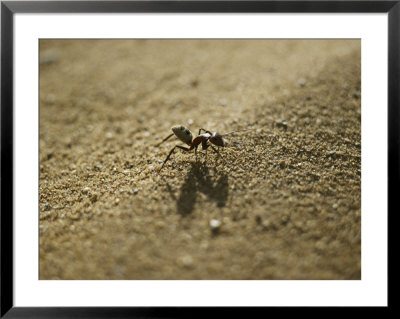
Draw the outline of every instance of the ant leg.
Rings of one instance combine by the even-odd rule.
[[[164,161],[159,171],[161,171],[161,170],[166,162],[167,162],[170,157],[176,148],[179,148],[185,151],[189,151],[192,149],[183,146],[177,145],[174,147],[173,147]]]
[[[154,146],[159,146],[160,145],[174,135],[174,133],[173,133],[169,135],[165,138],[159,143]]]
[[[209,144],[214,151],[215,152],[219,155],[224,162],[225,162],[224,158],[222,156],[219,151],[210,144]]]
[[[198,135],[200,135],[201,131],[205,131],[203,132],[210,134],[211,135],[213,134],[209,131],[203,128],[200,128],[199,131]]]
[[[203,140],[205,141],[202,141],[202,149],[206,151],[205,161],[207,161],[207,150],[210,145],[210,144],[207,143],[207,140]]]

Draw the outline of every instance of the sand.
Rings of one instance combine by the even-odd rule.
[[[361,42],[357,40],[40,40],[40,279],[290,279],[361,279]],[[175,137],[157,146],[162,139],[170,134],[172,125],[184,125],[196,136],[200,127],[221,133],[244,130],[225,136],[226,147],[219,149],[222,159],[211,149],[186,152],[177,149],[160,172],[161,164],[174,145],[183,145]]]

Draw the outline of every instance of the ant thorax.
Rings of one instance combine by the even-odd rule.
[[[207,139],[208,139],[212,136],[208,133],[205,133],[198,135],[201,136]]]
[[[176,136],[178,139],[187,144],[189,144],[192,142],[193,136],[190,130],[185,127],[181,125],[176,125],[171,128],[173,132]]]
[[[208,133],[203,133],[194,138],[191,144],[192,147],[197,147],[201,142],[203,145],[203,149],[206,149],[206,144],[209,139],[212,136]]]

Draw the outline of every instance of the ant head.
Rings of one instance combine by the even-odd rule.
[[[224,141],[221,134],[220,134],[216,132],[214,132],[210,138],[209,141],[215,145],[224,147]]]
[[[181,125],[176,125],[171,128],[173,132],[178,138],[178,139],[187,144],[189,144],[192,142],[193,136],[190,130],[185,127]]]

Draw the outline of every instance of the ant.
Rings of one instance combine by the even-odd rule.
[[[191,131],[182,125],[176,125],[171,128],[173,133],[166,137],[159,143],[155,146],[158,146],[167,140],[171,137],[175,135],[178,139],[184,143],[186,143],[189,147],[178,145],[174,146],[171,150],[161,166],[160,171],[168,160],[176,148],[179,148],[187,152],[195,149],[195,154],[197,159],[197,149],[200,144],[202,145],[202,149],[206,150],[210,147],[223,159],[221,155],[217,149],[211,144],[213,144],[219,147],[225,147],[224,141],[221,134],[217,132],[212,133],[208,130],[201,128],[199,130],[198,136],[193,139],[193,135]],[[233,133],[238,131],[235,131],[224,134],[225,135]],[[204,131],[203,135],[200,133]]]

